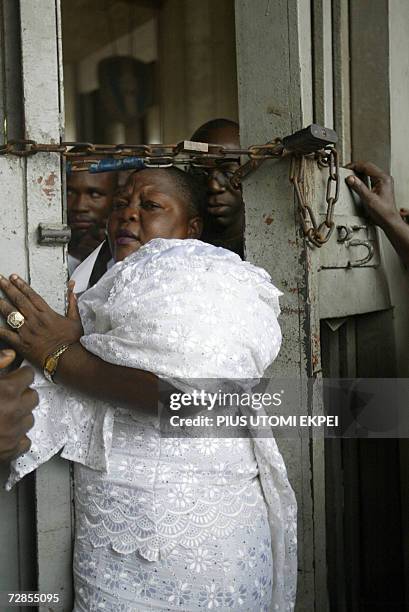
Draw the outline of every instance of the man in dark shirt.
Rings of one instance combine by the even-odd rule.
[[[244,205],[241,190],[233,188],[229,180],[240,164],[240,160],[236,155],[225,161],[221,161],[216,167],[206,170],[206,175],[208,198],[207,216],[201,240],[231,250],[243,257],[244,253]],[[227,149],[240,149],[239,128],[238,123],[227,119],[216,119],[207,122],[198,128],[190,139],[196,142],[202,142],[221,145]]]
[[[68,223],[71,229],[71,238],[68,248],[68,269],[70,275],[79,264],[85,259],[104,241],[106,222],[112,206],[112,198],[117,185],[118,172],[111,172],[94,174],[86,172],[72,172],[67,175],[67,203]]]

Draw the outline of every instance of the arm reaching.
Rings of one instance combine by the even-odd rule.
[[[375,224],[381,227],[396,250],[407,266],[409,266],[409,226],[403,219],[395,204],[393,181],[392,177],[384,172],[374,164],[370,162],[359,161],[348,165],[348,168],[360,174],[368,175],[371,179],[372,189],[370,189],[356,176],[352,176],[347,177],[346,181],[353,191],[359,195],[364,206],[369,216]]]
[[[38,402],[38,396],[36,391],[29,388],[33,381],[33,371],[28,367],[23,367],[0,378],[0,461],[7,462],[30,449],[30,441],[26,434],[34,424],[32,412]],[[14,359],[15,355],[14,351],[0,351],[0,369],[7,367]]]
[[[34,365],[42,370],[46,358],[64,344],[70,346],[60,358],[56,381],[92,397],[127,407],[140,408],[151,413],[157,410],[157,377],[143,370],[111,364],[90,353],[78,342],[83,332],[72,284],[69,288],[69,303],[67,317],[62,317],[50,308],[46,302],[26,283],[16,275],[12,275],[9,280],[1,277],[0,285],[10,302],[0,299],[0,312],[5,318],[16,309],[24,315],[24,324],[16,331],[0,327],[0,337]]]

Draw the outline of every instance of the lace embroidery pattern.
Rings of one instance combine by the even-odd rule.
[[[98,484],[86,485],[87,480],[78,477],[77,470],[75,500],[79,518],[77,538],[91,542],[94,547],[111,545],[114,550],[122,554],[129,554],[138,551],[146,560],[155,561],[167,557],[178,544],[190,549],[197,548],[211,538],[222,539],[232,535],[238,526],[252,526],[258,520],[260,513],[260,506],[264,507],[264,501],[255,483],[236,486],[193,487],[186,484],[174,484],[161,494],[139,489],[126,489],[110,484],[102,485]]]
[[[153,564],[135,554],[121,555],[103,548],[93,549],[84,541],[77,541],[74,557],[74,572],[76,596],[74,612],[95,612],[102,609],[106,612],[146,612],[150,610],[181,610],[185,612],[203,610],[226,610],[249,612],[268,612],[273,609],[271,601],[273,566],[269,529],[265,513],[261,513],[258,521],[253,528],[237,527],[234,533],[221,542],[216,539],[211,539],[205,544],[189,550],[178,544],[168,557]]]

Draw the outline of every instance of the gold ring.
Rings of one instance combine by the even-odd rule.
[[[18,311],[13,311],[8,315],[7,320],[8,325],[14,329],[16,329],[20,328],[24,324],[25,320],[24,316]]]

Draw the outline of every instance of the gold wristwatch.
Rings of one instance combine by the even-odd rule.
[[[58,364],[60,356],[68,349],[70,345],[62,345],[55,351],[49,355],[47,357],[44,362],[43,373],[45,378],[50,382],[54,382],[53,377],[57,369]]]

